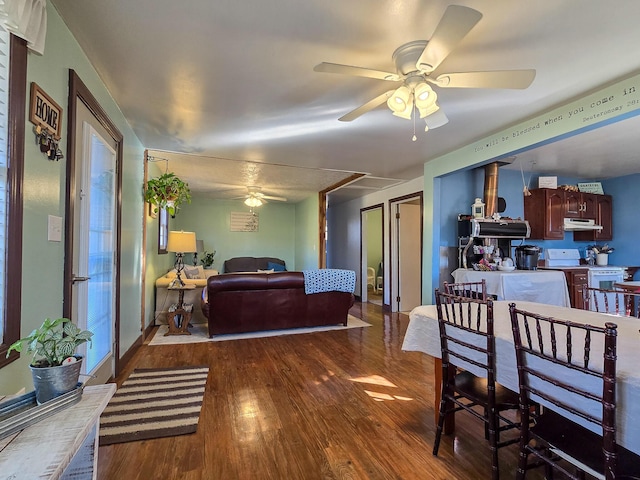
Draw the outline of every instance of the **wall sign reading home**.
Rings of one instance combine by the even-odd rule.
[[[230,212],[230,232],[257,232],[259,228],[259,217],[257,213],[253,212]]]
[[[30,122],[44,130],[57,141],[61,139],[62,113],[63,111],[61,107],[34,82],[31,82],[31,89],[30,112]]]

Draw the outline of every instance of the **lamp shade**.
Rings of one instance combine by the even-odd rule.
[[[411,101],[410,97],[411,95],[411,90],[407,87],[403,85],[396,90],[389,98],[387,102],[388,107],[394,112],[404,112],[407,108]]]
[[[167,246],[167,251],[171,252],[182,253],[186,252],[191,253],[196,252],[196,236],[195,232],[175,231],[169,231]]]

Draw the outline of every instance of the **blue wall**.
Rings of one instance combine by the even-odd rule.
[[[613,240],[608,243],[616,249],[610,256],[609,263],[613,265],[630,266],[640,266],[640,250],[637,246],[640,230],[638,217],[635,206],[637,199],[636,189],[640,181],[640,173],[614,179],[602,181],[603,189],[606,194],[612,195],[614,208],[613,217]],[[470,214],[472,205],[476,197],[483,198],[484,176],[483,167],[457,172],[441,177],[441,188],[440,209],[441,221],[440,246],[457,246],[457,215],[461,213]],[[520,218],[524,216],[523,184],[520,170],[500,168],[499,173],[498,193],[506,202],[506,209],[502,216]],[[543,250],[549,248],[578,248],[582,257],[585,256],[586,249],[592,242],[574,241],[572,233],[566,233],[564,240],[527,240],[526,243],[541,246]],[[558,185],[567,184],[574,185],[584,180],[567,177],[558,177]],[[536,188],[540,174],[531,175],[529,188]],[[525,172],[525,178],[528,183],[530,174]],[[511,245],[516,246],[520,243],[516,239]]]
[[[609,257],[611,265],[640,266],[640,251],[638,247],[640,231],[640,219],[638,213],[638,186],[640,182],[640,173],[608,180],[602,182],[605,193],[612,195],[613,199],[613,239],[609,244],[616,249]]]

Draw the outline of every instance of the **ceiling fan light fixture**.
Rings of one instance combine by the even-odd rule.
[[[434,104],[424,108],[421,108],[419,105],[418,107],[420,118],[424,118],[434,113],[439,110],[440,107],[436,104],[434,102]]]
[[[410,96],[409,100],[406,105],[405,109],[401,111],[392,111],[393,115],[406,119],[411,120],[413,112],[413,100]]]
[[[252,208],[258,207],[262,205],[263,203],[260,199],[254,196],[249,196],[249,197],[245,199],[244,204]]]
[[[394,112],[401,112],[405,111],[411,102],[411,90],[407,87],[403,85],[396,90],[390,97],[387,102],[388,107]]]
[[[415,101],[417,109],[426,110],[431,108],[435,105],[437,98],[437,94],[426,82],[418,84],[415,88]]]

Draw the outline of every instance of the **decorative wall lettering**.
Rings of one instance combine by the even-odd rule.
[[[34,82],[31,82],[31,89],[30,121],[37,127],[38,126],[45,130],[57,141],[61,139],[62,117],[62,108]]]
[[[60,160],[63,156],[62,151],[59,147],[59,140],[61,139],[62,117],[62,108],[33,81],[31,84],[30,114],[29,121],[34,124],[34,131],[36,138],[36,143],[40,148],[41,152],[46,154],[49,160]]]

